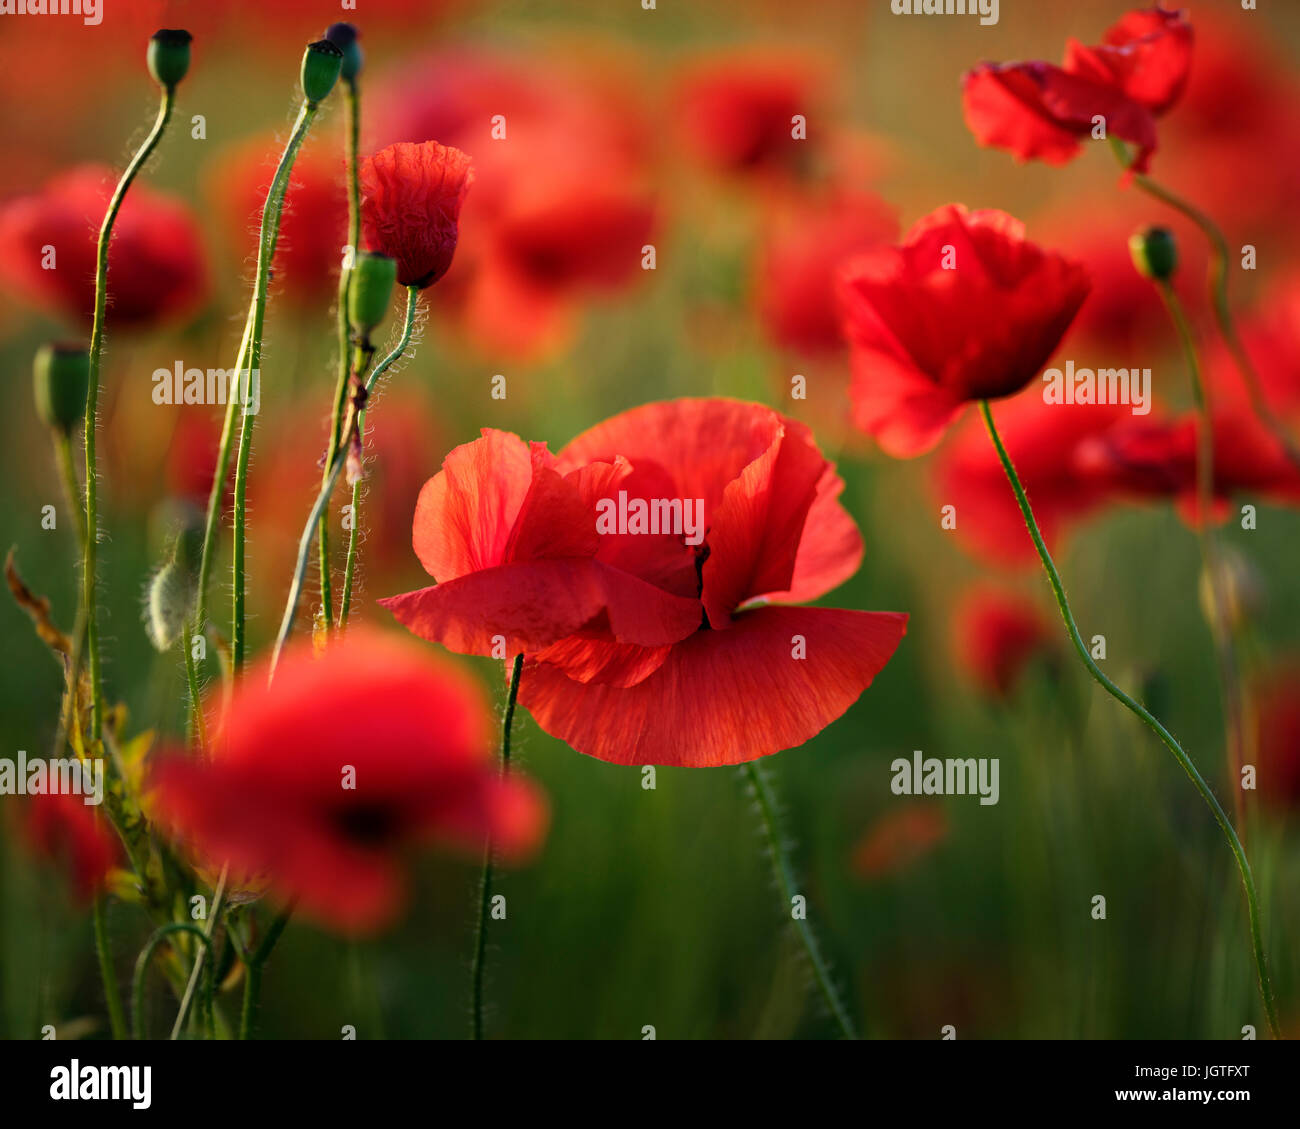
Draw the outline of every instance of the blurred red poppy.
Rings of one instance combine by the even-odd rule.
[[[363,238],[369,250],[380,252],[396,260],[398,284],[423,289],[440,280],[450,267],[458,242],[460,209],[475,176],[468,155],[430,140],[419,144],[403,142],[389,146],[361,161],[362,217]]]
[[[452,454],[422,495],[415,522],[415,549],[440,585],[381,602],[416,633],[456,649],[490,654],[497,645],[528,652],[519,695],[541,726],[581,752],[616,763],[702,766],[738,763],[803,743],[842,714],[884,666],[905,633],[906,615],[770,605],[812,600],[849,577],[861,561],[862,541],[838,497],[843,485],[805,427],[762,406],[726,400],[680,400],[644,406],[616,417],[578,437],[557,455],[496,431]],[[674,528],[601,527],[617,496],[619,511],[681,515]]]
[[[83,903],[89,903],[103,887],[109,874],[122,858],[121,846],[110,826],[96,811],[95,807],[86,805],[82,796],[61,793],[32,796],[25,805],[22,831],[32,849],[66,871],[71,880],[76,898]]]
[[[949,824],[943,805],[932,801],[912,801],[888,812],[875,821],[854,847],[851,864],[854,874],[867,879],[876,879],[905,870],[948,838]]]
[[[841,350],[845,344],[837,305],[836,284],[839,268],[852,255],[895,240],[899,231],[896,211],[873,193],[835,191],[823,194],[799,192],[783,195],[765,216],[756,274],[756,301],[764,329],[776,344],[800,353],[815,355]]]
[[[1014,592],[988,585],[976,585],[963,595],[954,613],[952,637],[953,656],[958,666],[989,698],[1004,699],[1012,693],[1027,664],[1037,656],[1054,654],[1057,634],[1046,621],[1035,603]]]
[[[303,309],[323,306],[336,298],[344,246],[347,242],[348,213],[344,161],[336,153],[309,144],[299,153],[292,172],[272,267],[275,290]],[[273,136],[268,135],[239,143],[225,152],[210,166],[210,191],[239,263],[251,262],[256,255],[261,215],[281,147]]]
[[[1300,664],[1289,659],[1269,674],[1258,689],[1259,739],[1257,788],[1262,801],[1275,810],[1293,810],[1300,806]]]
[[[1079,447],[1092,436],[1101,435],[1123,418],[1132,418],[1123,405],[1050,404],[1033,394],[1000,403],[995,414],[998,431],[1025,487],[1044,538],[1053,551],[1069,525],[1104,505],[1112,495],[1105,483],[1082,476],[1076,464]],[[971,417],[960,426],[932,463],[931,490],[938,504],[955,506],[956,525],[952,532],[960,544],[981,560],[1000,566],[1026,565],[1037,561],[1034,547],[1002,467],[980,418]]]
[[[302,912],[322,924],[349,934],[371,933],[392,922],[406,899],[400,854],[416,845],[436,843],[477,854],[488,836],[505,858],[522,858],[538,846],[546,826],[546,806],[536,787],[516,775],[500,777],[492,760],[492,717],[482,689],[463,671],[402,641],[358,628],[330,648],[328,661],[315,659],[309,641],[286,651],[269,688],[265,668],[248,671],[213,739],[210,761],[172,754],[154,766],[152,780],[158,817],[201,864],[213,870],[228,862],[233,873],[264,876],[283,899],[296,899]]]
[[[969,401],[1008,396],[1022,389],[1052,354],[1087,295],[1090,281],[1080,265],[1027,241],[1021,222],[997,210],[969,212],[961,205],[947,205],[917,222],[901,244],[852,258],[841,277],[845,330],[850,342],[853,379],[851,389],[855,422],[890,454],[904,458],[930,450]]]
[[[47,311],[88,329],[94,313],[95,270],[98,233],[117,178],[109,167],[85,164],[56,177],[38,194],[16,198],[0,206],[0,280],[14,293]],[[207,266],[197,222],[186,204],[137,182],[125,199],[117,218],[108,257],[107,324],[115,328],[144,329],[193,316],[208,294]]]

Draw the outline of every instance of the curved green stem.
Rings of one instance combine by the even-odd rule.
[[[472,972],[471,1031],[473,1040],[482,1040],[484,1029],[484,985],[487,938],[487,924],[489,919],[493,873],[492,844],[490,839],[485,845],[480,887],[480,898]],[[512,668],[505,713],[503,721],[501,773],[504,777],[509,771],[510,751],[513,720],[517,704],[518,692],[524,657],[522,652],[515,656]]]
[[[351,597],[358,551],[359,528],[360,482],[353,484],[352,499],[352,526],[350,531],[338,622],[341,629],[346,626],[350,613]],[[402,334],[397,345],[376,369],[375,378],[381,375],[405,350],[409,344],[414,328],[418,311],[419,289],[411,285],[408,289]],[[356,422],[358,441],[363,439],[366,412],[361,412]]]
[[[143,1024],[145,979],[149,964],[157,948],[169,935],[179,932],[188,932],[197,937],[209,949],[212,943],[211,938],[195,925],[183,922],[171,922],[156,929],[137,959],[134,973],[133,992],[132,1039],[139,1040],[144,1038]]]
[[[347,129],[347,171],[349,210],[349,261],[345,263],[340,275],[338,302],[338,374],[329,443],[327,447],[322,482],[326,480],[340,441],[346,405],[349,369],[349,345],[351,334],[348,306],[351,277],[350,265],[360,250],[359,127],[360,123],[359,88],[355,77],[346,81]],[[329,531],[327,521],[319,525],[319,564],[323,619],[327,631],[332,625],[332,580],[330,568]],[[346,613],[340,612],[340,624]],[[354,505],[357,490],[354,486]]]
[[[127,1029],[118,987],[117,977],[112,962],[112,954],[107,932],[106,907],[106,894],[98,893],[93,902],[93,922],[95,943],[110,1023],[112,1037],[116,1040],[127,1039]]]
[[[1167,281],[1160,281],[1158,288],[1181,343],[1198,414],[1196,476],[1197,532],[1209,597],[1209,619],[1225,714],[1225,730],[1236,820],[1244,835],[1245,810],[1240,778],[1245,746],[1243,693],[1231,627],[1222,590],[1222,571],[1218,542],[1210,515],[1214,499],[1214,441],[1211,403],[1201,372],[1192,331],[1173,286]]]
[[[1000,462],[1007,477],[1046,574],[1071,641],[1088,671],[1102,687],[1146,724],[1169,749],[1209,808],[1227,840],[1237,865],[1245,892],[1254,959],[1259,987],[1271,1033],[1277,1038],[1279,1032],[1276,1008],[1264,950],[1257,894],[1251,867],[1237,834],[1222,807],[1188,755],[1165,727],[1143,706],[1121,689],[1104,674],[1092,657],[1074,620],[1060,576],[1039,529],[1024,488],[998,433],[987,401],[980,401],[980,412]]]
[[[178,1039],[183,1029],[194,994],[198,985],[222,911],[228,878],[228,866],[223,866],[215,891],[207,922],[207,926],[204,931],[209,943],[195,954],[195,959],[170,1036],[173,1041]]]
[[[246,963],[246,976],[239,1034],[240,1041],[251,1039],[256,1026],[256,1021],[259,1005],[263,968],[290,919],[294,908],[291,904],[277,916],[261,943]]]
[[[86,635],[86,612],[83,586],[79,589],[78,603],[72,639],[72,646],[67,673],[67,698],[61,710],[56,730],[53,757],[60,758],[71,725],[78,725],[79,673]],[[56,457],[66,501],[75,517],[76,549],[78,557],[84,562],[87,549],[85,514],[81,507],[81,496],[73,458],[70,435],[56,430],[54,437]],[[73,745],[79,751],[83,747],[79,735]]]
[[[85,434],[85,546],[83,570],[83,599],[86,612],[86,649],[88,658],[92,712],[91,739],[97,742],[102,731],[103,703],[97,618],[96,587],[98,526],[96,433],[98,424],[97,415],[107,293],[108,256],[113,227],[125,196],[135,177],[156,147],[171,117],[175,99],[175,87],[165,87],[158,113],[152,129],[126,168],[111,198],[101,226],[97,244],[94,307],[89,355],[89,380]],[[79,672],[73,670],[74,684]]]
[[[782,913],[790,913],[796,895],[793,869],[785,842],[780,832],[776,801],[771,785],[758,762],[748,762],[741,769],[753,789],[762,819],[775,877],[783,902]],[[858,1036],[852,1020],[833,983],[829,967],[821,951],[816,937],[805,917],[794,917],[794,922],[811,966],[816,984],[843,1037],[855,1041]]]
[[[1183,215],[1205,235],[1211,250],[1208,283],[1217,326],[1246,388],[1254,413],[1280,444],[1290,461],[1300,469],[1300,447],[1268,403],[1252,361],[1236,329],[1228,296],[1229,263],[1230,253],[1226,237],[1216,223],[1205,213],[1146,175],[1134,173],[1134,179],[1141,190]],[[1110,137],[1111,147],[1121,165],[1128,168],[1127,148],[1119,138]]]
[[[263,212],[256,277],[250,311],[246,368],[237,371],[232,380],[260,380],[260,360],[270,269],[277,241],[281,214],[293,164],[318,109],[318,103],[304,101],[269,189]],[[246,653],[245,618],[246,487],[250,454],[253,413],[250,409],[250,395],[244,395],[234,488],[234,507],[232,645],[232,663],[236,679],[242,672]]]

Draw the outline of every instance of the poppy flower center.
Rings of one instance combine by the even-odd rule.
[[[372,804],[352,804],[336,810],[332,816],[332,825],[345,838],[358,846],[372,847],[385,845],[395,839],[399,828],[399,822],[395,812],[388,805]]]

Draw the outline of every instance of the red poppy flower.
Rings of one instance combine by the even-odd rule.
[[[348,212],[344,162],[339,156],[309,145],[299,154],[293,168],[276,245],[273,274],[277,290],[300,306],[316,308],[336,298],[344,246],[348,240]],[[270,135],[243,142],[223,152],[211,168],[210,192],[241,264],[255,256],[262,209],[275,169],[280,147]]]
[[[32,796],[26,805],[23,832],[32,849],[65,869],[71,878],[76,896],[81,903],[89,903],[103,887],[109,874],[119,863],[122,853],[120,844],[112,830],[93,807],[85,804],[83,797],[64,793]]]
[[[1076,468],[1090,483],[1120,495],[1143,499],[1172,498],[1181,516],[1190,524],[1198,525],[1197,474],[1199,416],[1193,413],[1170,420],[1135,417],[1081,443],[1075,461]],[[1226,406],[1212,411],[1213,443],[1213,491],[1211,520],[1222,521],[1227,515],[1229,500],[1238,493],[1257,494],[1276,501],[1294,502],[1300,499],[1300,474],[1277,440],[1248,410],[1238,406]]]
[[[836,301],[835,288],[839,267],[852,255],[895,240],[899,229],[894,209],[870,193],[840,192],[821,198],[800,192],[784,199],[767,218],[756,273],[756,300],[765,331],[779,346],[806,354],[823,354],[843,349],[844,343]]]
[[[963,110],[968,127],[981,144],[1008,150],[1020,160],[1041,159],[1050,164],[1064,164],[1078,154],[1080,138],[1091,136],[1099,118],[1104,119],[1106,133],[1136,145],[1133,169],[1144,173],[1157,144],[1156,117],[1170,108],[1183,92],[1191,64],[1192,30],[1183,13],[1154,8],[1129,13],[1107,31],[1101,46],[1086,46],[1073,39],[1068,42],[1063,67],[1040,61],[1011,64],[980,63],[963,77]]]
[[[906,869],[943,842],[949,834],[949,824],[943,805],[932,801],[912,801],[883,815],[870,827],[853,849],[851,866],[855,874],[862,878],[877,879]]]
[[[153,781],[159,818],[202,864],[213,870],[228,862],[234,874],[262,875],[283,898],[296,898],[304,915],[347,933],[373,932],[392,921],[404,901],[405,883],[398,855],[407,848],[432,841],[470,852],[480,851],[486,836],[508,857],[520,858],[539,844],[546,822],[544,801],[534,787],[517,776],[499,777],[492,759],[492,720],[484,695],[468,674],[401,641],[358,628],[330,649],[328,661],[315,659],[309,642],[285,652],[272,685],[266,686],[266,669],[251,670],[237,688],[225,719],[214,738],[210,762],[173,755],[155,765]]]
[[[886,452],[904,458],[932,448],[968,401],[1008,396],[1022,389],[1052,354],[1090,290],[1083,268],[1026,240],[1021,222],[994,210],[970,212],[960,205],[948,205],[917,222],[901,245],[867,253],[852,260],[841,277],[845,330],[851,345],[853,410],[856,424],[875,437]]]
[[[1043,536],[1053,551],[1068,527],[1104,505],[1113,496],[1106,484],[1081,474],[1078,463],[1080,449],[1092,436],[1103,435],[1121,420],[1133,418],[1124,405],[1047,404],[1041,396],[1031,394],[1001,403],[994,414],[999,433],[1026,489]],[[931,487],[936,503],[955,507],[956,523],[953,533],[961,545],[981,560],[999,566],[1017,566],[1037,562],[1036,551],[981,418],[971,417],[959,428],[933,461]]]
[[[1012,693],[1027,664],[1037,656],[1054,654],[1057,635],[1035,605],[1017,594],[990,586],[980,585],[969,590],[962,598],[954,614],[952,642],[955,663],[991,698],[1004,699]]]
[[[39,194],[17,198],[0,207],[0,279],[16,293],[45,309],[89,328],[93,315],[97,236],[117,177],[108,167],[84,165],[56,177]],[[190,316],[200,307],[208,291],[207,269],[198,227],[187,205],[136,182],[119,210],[109,251],[107,324],[116,328],[141,329]],[[49,248],[53,248],[53,269],[45,269]]]
[[[1273,671],[1260,688],[1258,701],[1259,721],[1258,773],[1257,786],[1261,800],[1274,809],[1293,810],[1300,805],[1300,665],[1293,660]]]
[[[1300,276],[1292,276],[1273,286],[1254,315],[1242,322],[1240,330],[1243,342],[1257,372],[1260,388],[1272,411],[1284,421],[1300,422]],[[1221,341],[1217,341],[1208,356],[1207,370],[1212,386],[1212,398],[1216,404],[1249,407],[1251,401],[1238,365]]]
[[[806,164],[808,140],[794,138],[794,117],[801,114],[807,121],[821,101],[821,80],[809,59],[785,52],[767,51],[725,55],[693,65],[683,76],[678,93],[678,113],[690,144],[699,156],[720,171],[742,174],[797,171]]]
[[[394,144],[361,161],[360,177],[363,196],[362,213],[363,236],[369,249],[396,259],[398,283],[404,286],[428,287],[439,280],[450,268],[458,240],[460,209],[474,176],[469,157],[458,149],[428,141]]]
[[[801,744],[842,714],[884,666],[905,632],[906,615],[781,606],[815,598],[852,575],[861,559],[862,539],[837,499],[843,484],[802,425],[761,406],[725,400],[680,400],[635,408],[579,436],[556,456],[496,431],[452,454],[422,495],[415,522],[415,546],[427,570],[455,580],[382,602],[416,633],[458,649],[488,653],[495,636],[528,653],[519,696],[541,726],[581,752],[615,763],[704,766],[737,763]],[[680,513],[675,527],[638,527],[633,518],[602,528],[617,499],[620,513]]]

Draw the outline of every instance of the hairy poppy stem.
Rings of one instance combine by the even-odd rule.
[[[771,784],[758,764],[750,761],[741,768],[754,791],[763,823],[776,881],[783,900],[782,913],[790,912],[796,892],[792,866],[786,842],[781,834],[775,796]],[[794,917],[794,922],[811,965],[816,983],[824,1001],[845,1039],[856,1040],[858,1036],[852,1020],[833,983],[828,965],[821,952],[817,939],[805,917]]]
[[[301,536],[295,570],[273,653],[270,673],[273,678],[282,651],[292,631],[297,608],[305,581],[312,544],[341,471],[346,462],[351,429],[359,426],[360,416],[358,412],[345,430]],[[375,366],[364,386],[367,398],[372,392],[378,380],[402,355],[410,342],[418,303],[418,290],[409,288],[406,324],[397,345]]]
[[[327,477],[340,441],[346,405],[349,370],[349,344],[352,332],[348,309],[351,274],[350,266],[360,249],[360,202],[359,169],[360,93],[355,76],[346,80],[347,142],[346,158],[349,208],[349,260],[341,271],[338,301],[338,375],[329,444],[326,453],[322,483]],[[322,522],[319,527],[319,560],[322,611],[326,630],[332,626],[333,615],[328,522]],[[340,613],[340,626],[345,622],[347,597],[345,591],[343,608]],[[350,547],[348,563],[351,568],[352,552]],[[356,490],[354,486],[354,508]]]
[[[98,422],[97,413],[107,294],[108,256],[113,227],[129,187],[156,147],[171,117],[175,100],[174,86],[165,86],[154,125],[122,175],[111,198],[100,229],[97,245],[94,306],[89,356],[89,380],[85,432],[85,525],[86,531],[83,570],[83,600],[86,613],[86,648],[89,668],[91,703],[91,739],[98,742],[102,731],[103,705],[96,597],[98,511],[96,438]],[[74,669],[74,685],[79,673]]]
[[[1227,840],[1237,865],[1245,891],[1254,960],[1259,988],[1271,1034],[1279,1038],[1278,1018],[1264,950],[1257,894],[1252,871],[1240,839],[1219,802],[1186,752],[1165,727],[1143,706],[1121,689],[1104,674],[1093,659],[1074,620],[1061,579],[1038,526],[1024,488],[997,431],[988,401],[980,400],[979,408],[995,450],[1014,493],[1023,518],[1036,548],[1070,638],[1088,671],[1102,687],[1152,729],[1173,754],[1209,808]]]
[[[1208,615],[1224,705],[1229,767],[1234,796],[1234,812],[1241,834],[1245,835],[1245,811],[1241,777],[1245,746],[1243,689],[1222,582],[1221,555],[1211,516],[1214,494],[1214,443],[1211,404],[1201,372],[1192,332],[1176,292],[1168,281],[1160,281],[1158,287],[1182,346],[1198,415],[1196,478],[1197,531],[1209,601]]]
[[[293,164],[318,110],[318,103],[306,99],[303,104],[279,163],[264,205],[260,236],[257,269],[247,331],[247,366],[237,370],[235,378],[249,381],[243,400],[234,489],[234,512],[232,642],[232,661],[235,678],[242,673],[246,653],[245,609],[246,487],[250,454],[253,413],[250,409],[253,379],[260,379],[260,362],[269,276],[278,236],[281,215]]]
[[[133,981],[133,994],[132,1037],[135,1041],[144,1039],[144,1010],[145,978],[151,960],[159,945],[172,934],[179,932],[191,933],[203,942],[205,948],[211,946],[211,938],[197,926],[187,922],[171,922],[156,929],[137,958]],[[206,1004],[210,1009],[211,979],[209,974]]]
[[[352,488],[352,526],[350,532],[338,621],[340,628],[346,627],[350,613],[351,599],[358,549],[360,493],[361,484],[359,480]],[[376,377],[386,370],[397,357],[401,356],[409,344],[416,323],[420,290],[411,285],[407,290],[407,301],[402,334],[397,346],[376,370]],[[356,421],[358,443],[363,439],[366,413],[362,411]]]
[[[185,1023],[194,993],[201,977],[205,961],[211,947],[211,941],[215,934],[223,908],[228,876],[228,866],[223,866],[214,894],[208,917],[205,933],[209,943],[197,951],[191,973],[181,1000],[180,1006],[170,1034],[170,1040],[178,1040]]]
[[[1244,383],[1254,412],[1264,426],[1274,435],[1293,464],[1300,469],[1300,447],[1270,406],[1263,392],[1258,375],[1236,329],[1228,297],[1229,247],[1224,233],[1209,216],[1146,175],[1134,173],[1134,180],[1143,191],[1186,217],[1205,235],[1210,246],[1211,256],[1208,283],[1217,326]],[[1112,136],[1110,140],[1112,150],[1123,167],[1128,168],[1127,151],[1123,141]]]
[[[489,839],[485,846],[480,889],[480,899],[472,973],[472,991],[471,1020],[472,1038],[477,1041],[484,1038],[484,985],[487,937],[487,925],[489,918],[493,872],[492,845]],[[524,656],[521,652],[514,657],[503,724],[501,774],[506,775],[509,770],[511,735]]]
[[[113,966],[111,948],[107,934],[106,895],[101,892],[95,896],[93,907],[93,921],[95,944],[107,1006],[112,1037],[116,1040],[125,1040],[128,1036],[125,1018],[119,993],[117,977]]]

